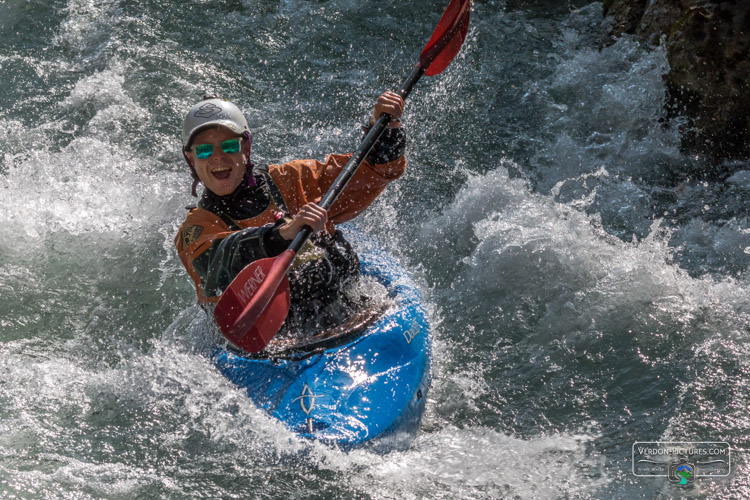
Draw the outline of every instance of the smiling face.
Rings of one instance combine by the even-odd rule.
[[[241,139],[240,150],[235,153],[225,153],[222,149],[222,142],[240,137],[236,133],[224,127],[219,127],[214,129],[209,129],[195,135],[188,156],[201,182],[211,191],[220,196],[231,194],[240,184],[245,176],[247,155],[247,140]],[[196,153],[196,145],[209,144],[213,146],[213,152],[208,158],[200,159]]]

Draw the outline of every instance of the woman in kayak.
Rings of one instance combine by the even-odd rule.
[[[280,255],[304,226],[310,226],[315,233],[299,253],[289,276],[291,303],[290,318],[317,316],[322,309],[340,298],[343,284],[359,274],[359,264],[356,254],[335,225],[351,220],[367,208],[390,182],[401,176],[405,168],[405,134],[399,122],[405,102],[395,93],[386,92],[377,99],[369,127],[383,112],[391,115],[393,120],[328,212],[316,204],[328,190],[351,155],[329,155],[324,162],[312,160],[296,160],[281,165],[255,166],[250,159],[252,138],[246,119],[236,105],[224,100],[209,97],[196,104],[185,117],[182,134],[183,154],[192,172],[194,197],[199,182],[205,186],[197,206],[190,210],[175,239],[181,261],[195,283],[198,301],[202,306],[215,303],[224,289],[245,266],[256,260]],[[318,326],[328,326],[324,318],[316,318]]]

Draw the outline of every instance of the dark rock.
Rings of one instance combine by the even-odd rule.
[[[632,0],[628,1],[616,0],[605,0],[603,3],[603,10],[604,16],[610,20],[609,32],[611,36],[618,36],[624,33],[634,33],[642,18],[648,2],[648,0]]]
[[[591,0],[505,0],[505,9],[508,11],[515,11],[519,10],[532,11],[539,13],[558,14],[573,11],[591,3]]]
[[[683,134],[687,146],[692,150],[730,159],[750,157],[750,87],[748,80],[750,73],[750,2],[741,2],[745,5],[722,2],[686,10],[674,25],[668,36],[667,46],[670,71],[666,78],[674,111],[690,117],[692,126]]]
[[[678,1],[670,0],[655,0],[647,6],[640,20],[636,30],[637,34],[648,39],[652,43],[656,44],[660,42],[661,37],[667,35],[684,10],[690,8],[691,1],[687,0]]]
[[[688,124],[683,131],[683,144],[689,152],[708,156],[717,160],[750,158],[750,41],[750,0],[709,1],[693,0],[604,0],[605,14],[610,36],[615,37],[626,32],[656,44],[665,39],[670,70],[665,79],[670,97],[668,105],[672,115],[680,115],[688,118]]]

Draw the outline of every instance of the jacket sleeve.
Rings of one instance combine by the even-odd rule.
[[[213,302],[243,268],[250,263],[258,259],[277,256],[286,248],[287,243],[278,233],[279,223],[244,229],[236,231],[231,231],[219,221],[201,220],[189,216],[175,239],[180,258],[183,264],[195,283],[199,302]]]
[[[405,134],[401,128],[386,131],[329,210],[329,223],[327,229],[333,233],[333,226],[353,219],[371,205],[389,183],[401,176],[405,170],[406,162],[404,157],[405,141]],[[298,160],[280,165],[272,165],[269,170],[275,184],[279,187],[291,213],[295,214],[307,202],[319,202],[334,182],[336,178],[352,155],[329,155],[323,163],[313,160]]]

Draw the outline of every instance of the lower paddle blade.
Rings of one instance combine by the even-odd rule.
[[[233,345],[251,352],[259,352],[270,341],[286,319],[290,303],[289,286],[286,274],[295,256],[293,250],[287,250],[275,258],[269,258],[256,261],[247,266],[239,273],[222,294],[214,310],[214,317],[222,333]]]
[[[285,276],[276,293],[261,314],[254,323],[251,329],[245,334],[241,336],[241,331],[237,330],[235,334],[231,337],[225,333],[225,337],[234,345],[239,348],[248,352],[255,353],[262,351],[280,329],[286,319],[290,305],[290,296],[288,279]]]
[[[420,65],[426,69],[425,74],[429,76],[434,76],[442,72],[450,63],[459,51],[465,39],[469,25],[471,5],[470,0],[452,0],[441,18],[435,31],[420,55]]]

